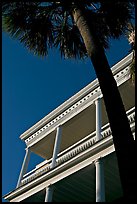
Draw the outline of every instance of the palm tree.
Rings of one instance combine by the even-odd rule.
[[[131,70],[130,68],[131,72],[131,78],[133,83],[135,83],[135,26],[131,23],[129,23],[128,28],[128,30],[126,34],[127,34],[127,36],[129,43],[131,46],[131,50],[133,53],[132,61],[130,66]]]
[[[48,53],[48,50],[54,47],[59,49],[62,57],[67,58],[77,58],[81,59],[86,57],[90,58],[96,73],[100,86],[102,92],[107,113],[113,137],[113,140],[117,157],[121,182],[123,189],[123,194],[126,201],[135,199],[135,190],[134,186],[135,182],[135,152],[134,141],[124,106],[114,78],[105,54],[105,49],[109,47],[109,40],[112,38],[119,38],[125,31],[132,17],[132,11],[134,7],[134,0],[125,0],[124,2],[116,0],[115,1],[103,0],[46,0],[43,2],[3,2],[2,9],[3,24],[4,30],[8,32],[11,36],[16,38],[35,54],[45,57]]]

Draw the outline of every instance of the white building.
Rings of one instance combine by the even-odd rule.
[[[109,126],[108,120],[100,88],[97,79],[96,79],[49,114],[21,135],[20,138],[26,145],[26,152],[16,189],[5,195],[3,198],[11,202],[94,202],[104,201],[109,202],[115,201],[122,197],[122,191],[117,163],[111,130]],[[132,59],[132,53],[131,53],[112,67],[112,71],[117,82],[125,107],[134,138],[135,140],[135,88],[130,79],[130,69],[129,65]],[[44,162],[40,163],[31,171],[27,173],[27,167],[31,157],[30,152],[32,152],[44,158]]]

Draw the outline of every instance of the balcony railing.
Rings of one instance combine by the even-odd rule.
[[[65,150],[58,154],[58,157],[56,161],[56,167],[63,164],[64,163],[75,157],[82,152],[83,152],[92,146],[96,143],[96,131],[93,132],[78,142],[71,146]],[[39,164],[39,167],[34,169],[23,176],[23,178],[21,182],[21,185],[23,185],[33,180],[50,171],[51,170],[50,166],[51,166],[52,157],[50,160],[46,161],[45,165],[42,161],[43,165],[41,167]],[[135,126],[135,107],[133,107],[133,108],[127,111],[127,114],[131,129],[132,129],[134,140],[135,138],[134,130]],[[102,139],[107,137],[111,135],[111,130],[108,122],[107,124],[102,127],[101,129]]]

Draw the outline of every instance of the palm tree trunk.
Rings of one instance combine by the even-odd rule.
[[[73,13],[72,14],[75,22],[80,32],[86,47],[87,51],[95,70],[100,86],[102,92],[107,113],[112,133],[115,150],[117,157],[120,177],[123,190],[123,195],[125,199],[131,200],[135,199],[135,144],[128,120],[126,113],[116,82],[114,78],[107,59],[103,48],[99,42],[97,38],[89,27],[85,17],[81,10],[78,7],[73,9]]]

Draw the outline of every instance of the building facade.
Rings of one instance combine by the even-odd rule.
[[[26,145],[25,154],[16,189],[5,195],[3,198],[11,202],[112,202],[122,198],[122,190],[113,140],[105,108],[102,95],[97,78],[95,80],[50,113],[20,136],[20,138]],[[131,81],[130,70],[129,66],[132,60],[132,52],[112,67],[112,71],[117,83],[123,101],[134,139],[135,139],[135,88]],[[32,170],[28,172],[27,169],[29,163],[31,159],[31,152],[41,157],[45,160],[39,164]]]

